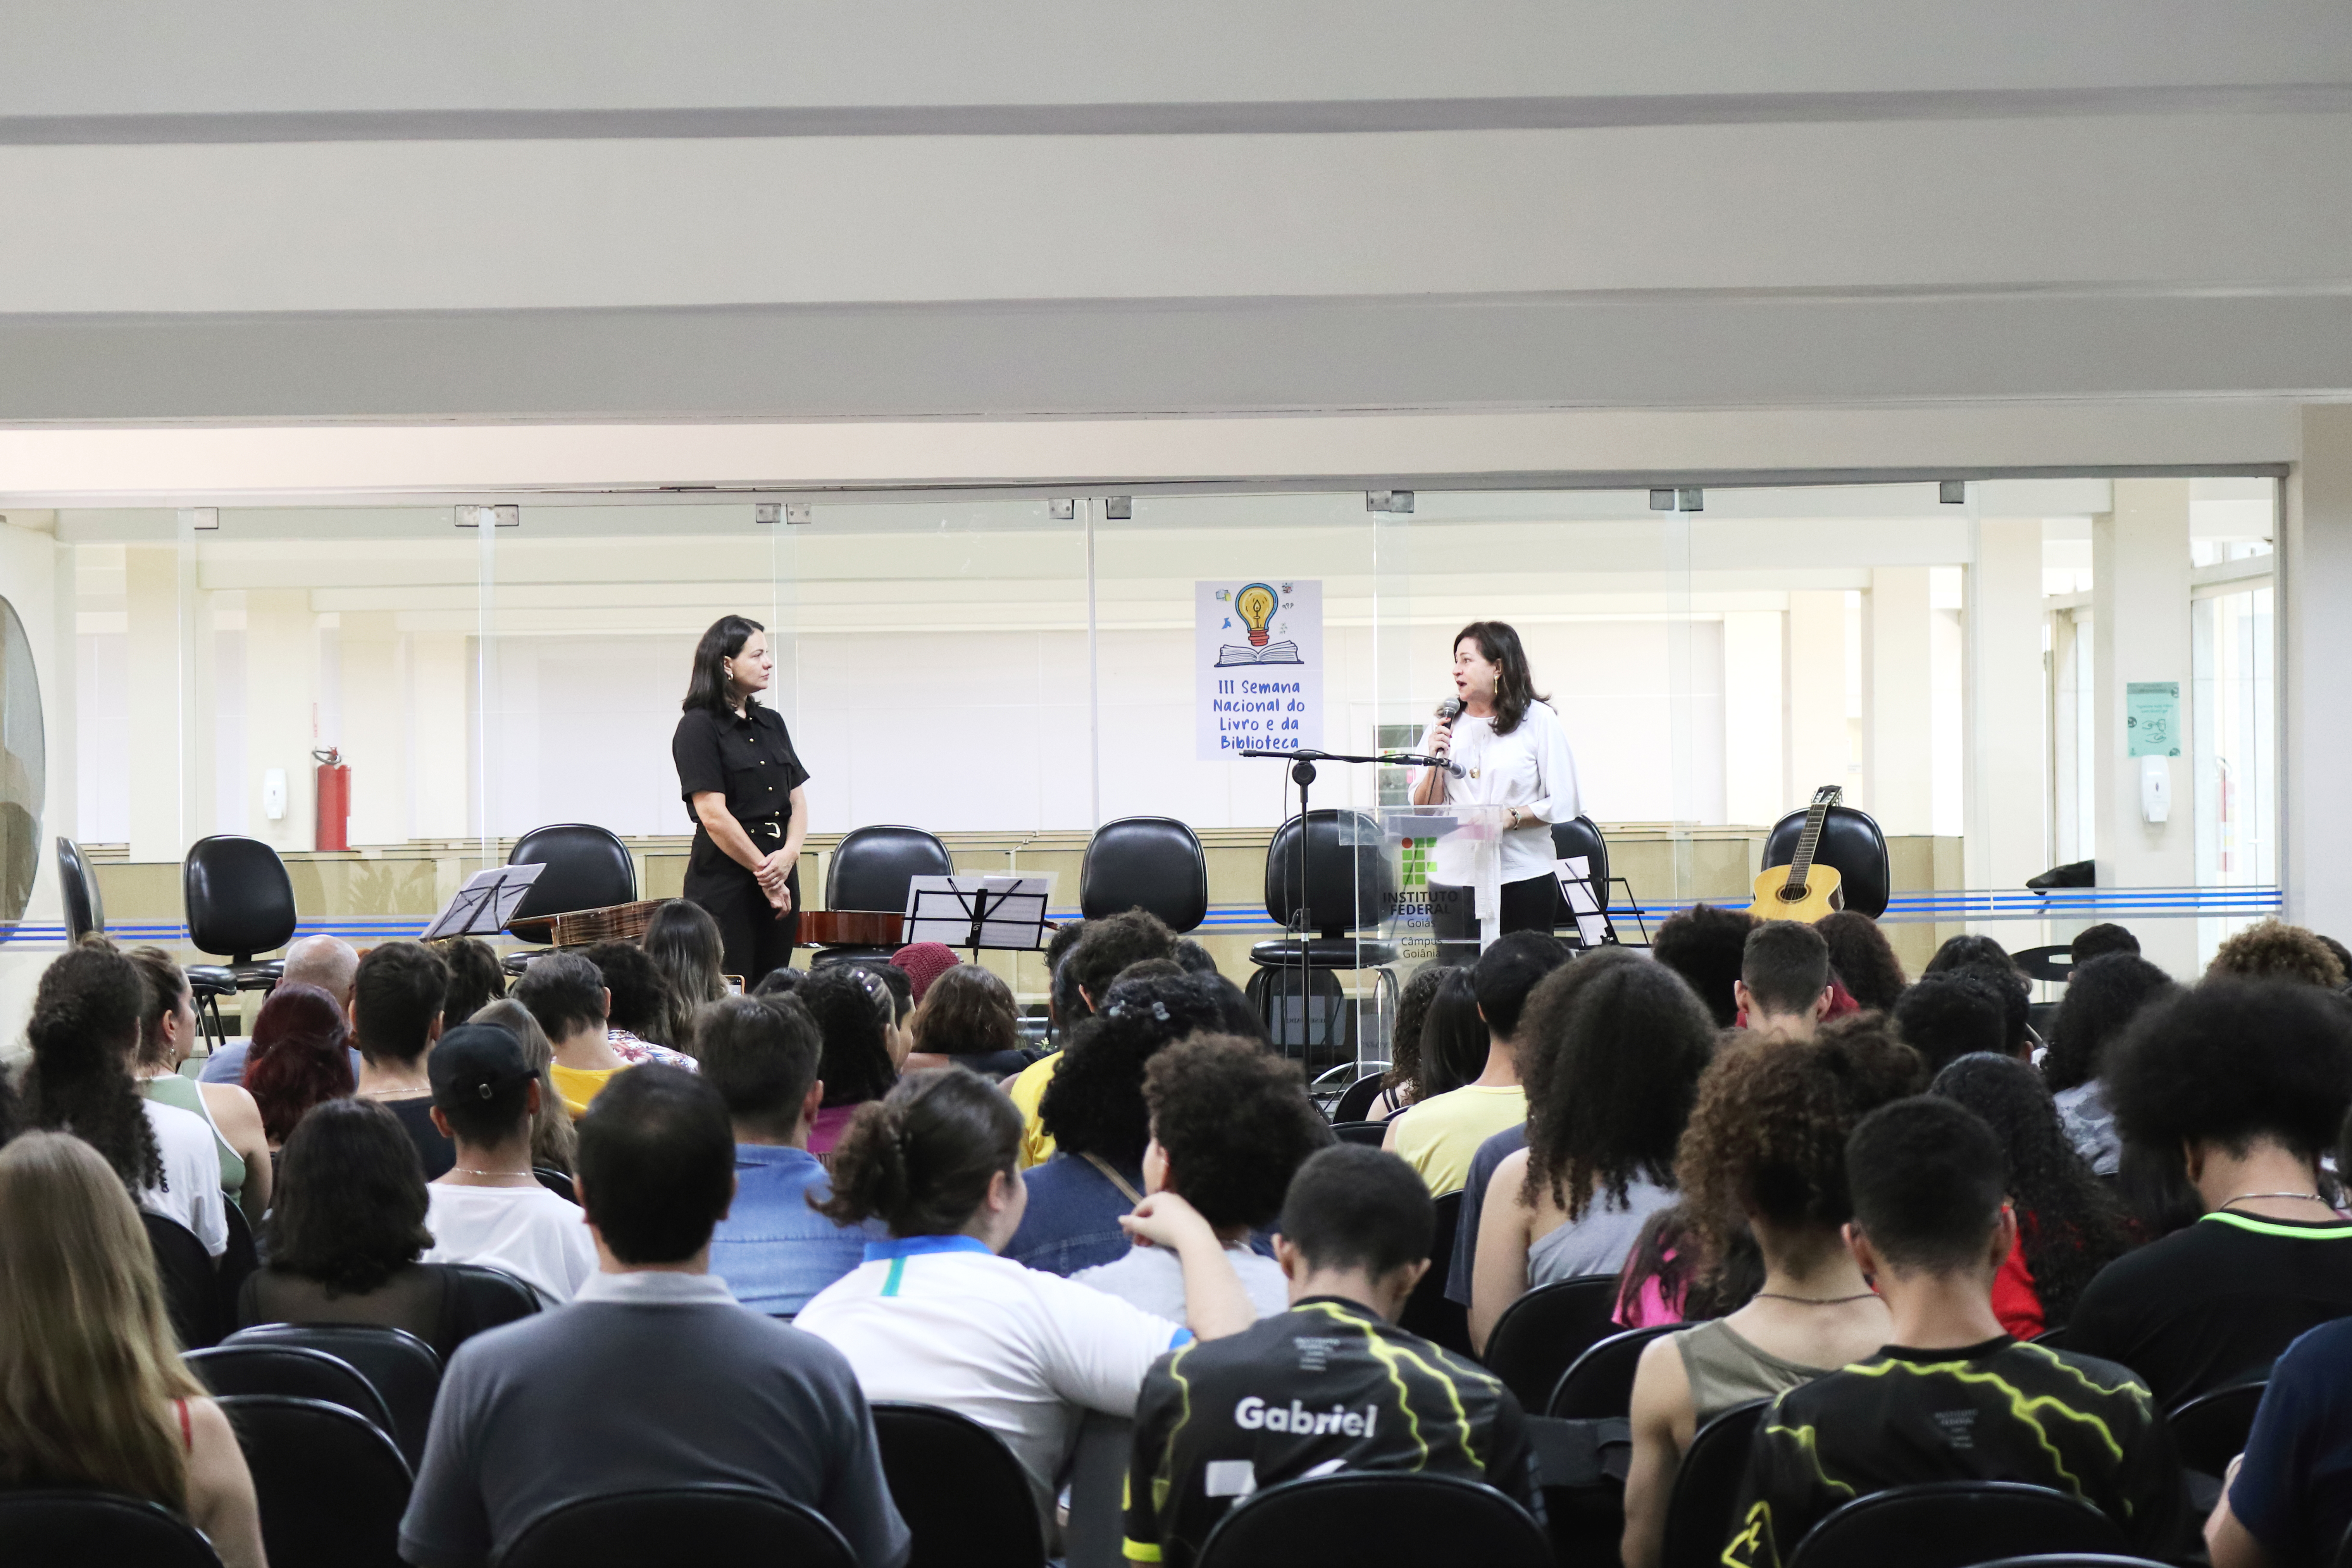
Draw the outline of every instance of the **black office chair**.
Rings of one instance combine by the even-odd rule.
[[[520,837],[509,854],[507,865],[540,865],[541,869],[510,917],[511,921],[605,908],[637,900],[638,888],[635,865],[624,842],[608,829],[595,825],[571,823],[539,826]],[[504,963],[509,972],[520,973],[535,952],[510,953]]]
[[[1278,828],[1267,850],[1265,878],[1265,911],[1276,925],[1302,934],[1255,943],[1248,956],[1257,969],[1249,989],[1277,1049],[1307,1062],[1309,1076],[1356,1056],[1354,1013],[1339,991],[1337,972],[1375,970],[1392,1013],[1396,981],[1391,968],[1400,957],[1393,942],[1349,933],[1377,927],[1394,917],[1400,899],[1397,865],[1386,850],[1382,829],[1373,817],[1354,810],[1317,809],[1304,820],[1294,816]]]
[[[221,1315],[213,1259],[201,1239],[185,1226],[164,1215],[142,1209],[139,1212],[154,1254],[167,1312],[183,1349],[201,1349],[219,1342],[227,1320]]]
[[[1378,1066],[1370,1066],[1347,1085],[1329,1114],[1334,1124],[1368,1120],[1370,1109],[1381,1094],[1385,1071]]]
[[[2266,1383],[2255,1382],[2222,1388],[2186,1401],[2169,1412],[2167,1418],[2181,1463],[2187,1468],[2218,1479],[2225,1473],[2231,1461],[2243,1452]]]
[[[2071,947],[2068,943],[2021,950],[2011,955],[2012,964],[2030,978],[2055,983],[2063,983],[2070,978],[2072,966]]]
[[[68,942],[78,942],[86,935],[105,932],[106,925],[102,900],[95,874],[73,840],[59,836],[55,842],[62,900]]]
[[[525,1280],[494,1267],[477,1264],[443,1264],[436,1266],[448,1278],[448,1289],[456,1294],[456,1314],[459,1326],[452,1352],[474,1334],[536,1314],[545,1306],[536,1290]]]
[[[1435,1199],[1435,1223],[1432,1237],[1431,1262],[1398,1316],[1399,1326],[1465,1356],[1472,1355],[1465,1308],[1444,1296],[1447,1264],[1452,1258],[1461,1217],[1462,1194],[1458,1191]]]
[[[215,1263],[213,1292],[220,1331],[226,1333],[236,1323],[236,1306],[244,1283],[259,1267],[257,1248],[250,1225],[237,1202],[232,1197],[224,1204],[227,1235],[226,1248]]]
[[[797,1568],[857,1568],[856,1560],[839,1531],[815,1510],[760,1489],[732,1483],[706,1483],[603,1495],[563,1505],[529,1524],[497,1560],[497,1568],[640,1568],[648,1563],[740,1564],[772,1563]]]
[[[892,1497],[914,1540],[907,1568],[1040,1568],[1047,1556],[1043,1529],[1030,1484],[1017,1458],[995,1434],[958,1413],[917,1404],[877,1402],[871,1408],[881,1460]]]
[[[532,1173],[541,1186],[570,1202],[577,1204],[578,1200],[575,1184],[568,1173],[548,1167],[534,1167]]]
[[[2129,1544],[2119,1526],[2091,1504],[2053,1489],[2013,1482],[1958,1481],[1908,1486],[1870,1494],[1838,1508],[1806,1534],[1789,1559],[1789,1568],[1882,1568],[1899,1562],[1906,1568],[1969,1568],[2006,1556],[2043,1552],[2129,1553]]]
[[[373,1384],[352,1364],[324,1352],[296,1345],[239,1343],[185,1352],[183,1362],[214,1395],[269,1394],[323,1401],[352,1410],[390,1436],[394,1431],[391,1414]]]
[[[1097,828],[1088,843],[1080,870],[1080,905],[1085,920],[1101,919],[1139,907],[1151,912],[1180,935],[1198,928],[1205,918],[1208,906],[1208,880],[1204,852],[1197,835],[1187,824],[1167,816],[1138,816],[1115,820]]]
[[[829,858],[825,881],[825,901],[827,910],[904,913],[910,881],[917,876],[948,876],[955,871],[951,855],[936,835],[907,826],[883,825],[857,828],[844,837]],[[811,961],[813,964],[887,961],[893,950],[887,947],[838,943],[819,949]]]
[[[157,1503],[109,1492],[72,1488],[0,1492],[0,1559],[14,1568],[89,1568],[92,1564],[135,1564],[139,1568],[221,1568],[220,1561],[204,1536],[181,1516]]]
[[[257,1493],[264,1548],[272,1568],[402,1568],[397,1532],[412,1489],[412,1469],[390,1438],[368,1419],[344,1406],[320,1400],[272,1394],[237,1394],[218,1399],[238,1438]]]
[[[1659,1568],[1718,1568],[1725,1543],[1730,1537],[1738,1490],[1745,1478],[1754,1431],[1771,1401],[1760,1399],[1727,1408],[1697,1428],[1677,1470],[1670,1496]]]
[[[1274,1485],[1240,1500],[1211,1531],[1196,1559],[1196,1568],[1297,1568],[1300,1563],[1345,1563],[1349,1568],[1430,1568],[1431,1564],[1475,1563],[1481,1568],[1552,1568],[1553,1552],[1542,1527],[1517,1502],[1491,1486],[1434,1472],[1345,1472]]]
[[[1874,920],[1884,913],[1891,896],[1891,866],[1885,836],[1873,817],[1856,808],[1841,805],[1829,807],[1814,859],[1838,871],[1840,878],[1844,909]],[[1809,813],[1798,810],[1779,820],[1769,836],[1759,869],[1791,864]]]
[[[1555,860],[1584,857],[1588,860],[1591,886],[1601,914],[1607,915],[1611,895],[1609,851],[1605,837],[1589,816],[1580,816],[1567,822],[1552,824],[1551,830]],[[1573,915],[1564,890],[1557,894],[1554,928],[1573,930]]]
[[[1526,1410],[1545,1411],[1561,1376],[1584,1352],[1618,1331],[1613,1319],[1618,1295],[1619,1279],[1612,1273],[1557,1280],[1528,1290],[1507,1308],[1488,1337],[1483,1359],[1489,1369],[1509,1387]]]
[[[227,965],[188,965],[184,971],[209,1039],[215,1047],[227,1037],[217,1006],[220,999],[244,990],[273,991],[284,967],[281,960],[256,960],[255,954],[285,947],[294,937],[298,917],[291,881],[275,848],[258,840],[236,835],[215,835],[197,841],[188,851],[183,866],[184,909],[191,943],[202,952],[229,956]]]
[[[1628,1416],[1637,1365],[1650,1342],[1685,1326],[1675,1323],[1639,1328],[1613,1333],[1589,1347],[1563,1372],[1550,1394],[1545,1415],[1556,1418],[1591,1420]]]
[[[370,1325],[331,1323],[268,1323],[239,1329],[221,1342],[226,1345],[292,1346],[321,1351],[346,1363],[365,1376],[384,1403],[397,1450],[411,1468],[421,1461],[442,1369],[440,1358],[426,1342],[400,1329]]]
[[[1387,1121],[1340,1121],[1332,1123],[1331,1131],[1339,1141],[1379,1148],[1384,1142],[1388,1126]]]

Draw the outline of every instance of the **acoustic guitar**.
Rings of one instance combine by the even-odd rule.
[[[1843,786],[1828,785],[1816,790],[1791,862],[1786,868],[1769,868],[1753,879],[1753,900],[1748,912],[1759,920],[1812,921],[1844,907],[1840,873],[1832,867],[1812,863],[1830,808],[1840,800]]]

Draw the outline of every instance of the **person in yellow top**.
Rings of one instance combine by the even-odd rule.
[[[1382,1147],[1402,1157],[1419,1172],[1435,1197],[1464,1190],[1477,1147],[1488,1138],[1525,1121],[1526,1098],[1518,1072],[1517,1038],[1527,998],[1538,982],[1570,959],[1569,949],[1554,937],[1536,931],[1507,932],[1481,955],[1473,972],[1474,994],[1491,1037],[1486,1067],[1471,1084],[1415,1104],[1389,1121]]]
[[[649,1042],[633,1040],[625,1046],[609,1038],[607,1020],[612,995],[598,967],[581,953],[559,951],[536,957],[515,984],[510,995],[531,1014],[550,1039],[554,1053],[550,1074],[567,1113],[576,1121],[616,1073],[644,1061],[656,1061],[694,1070],[698,1064],[683,1054]]]
[[[1076,965],[1066,964],[1093,922],[1074,920],[1059,925],[1044,953],[1049,978],[1046,1016],[1057,1037],[1066,1039],[1069,1030],[1092,1012],[1078,982]],[[1058,1050],[1013,1075],[1003,1086],[1021,1112],[1024,1123],[1017,1163],[1022,1170],[1043,1164],[1055,1151],[1055,1142],[1043,1128],[1039,1107],[1045,1091],[1061,1064],[1061,1054]]]

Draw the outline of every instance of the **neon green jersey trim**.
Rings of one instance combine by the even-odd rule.
[[[2352,1239],[2352,1223],[2318,1226],[2277,1223],[2231,1212],[2214,1211],[2202,1215],[2200,1223],[2213,1222],[2224,1224],[2255,1234],[2294,1239],[2324,1240]]]

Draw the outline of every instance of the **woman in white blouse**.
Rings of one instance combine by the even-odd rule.
[[[1449,758],[1461,768],[1460,777],[1438,767],[1423,771],[1412,793],[1415,805],[1504,807],[1498,848],[1499,934],[1522,930],[1552,931],[1558,904],[1550,825],[1576,818],[1580,810],[1575,763],[1559,718],[1545,698],[1537,694],[1520,637],[1507,623],[1480,620],[1465,627],[1454,639],[1453,669],[1459,715],[1444,710],[1423,735],[1422,752]],[[1475,958],[1481,931],[1475,895],[1479,842],[1467,833],[1442,837],[1433,847],[1429,888],[1433,929],[1442,955],[1459,963]]]

